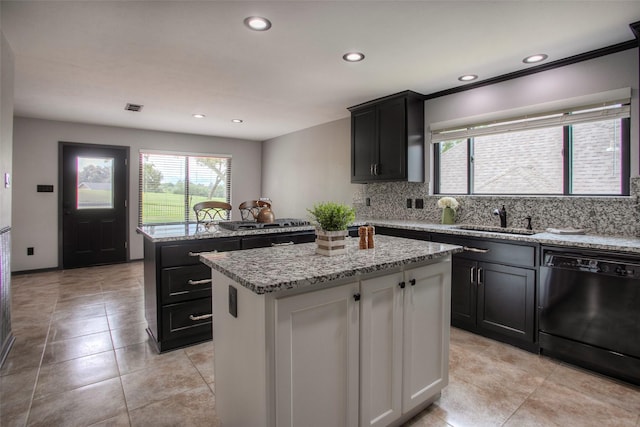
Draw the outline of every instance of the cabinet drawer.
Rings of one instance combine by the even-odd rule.
[[[239,250],[240,248],[240,240],[235,238],[227,239],[219,238],[178,244],[172,245],[162,246],[160,250],[161,256],[161,267],[170,267],[186,265],[193,265],[200,263],[198,253],[202,252]]]
[[[203,264],[195,265],[176,267],[162,269],[161,280],[162,297],[163,305],[184,301],[190,299],[211,297],[211,268]]]
[[[242,240],[242,249],[248,249],[264,247],[268,247],[273,245],[291,243],[295,244],[302,243],[315,242],[315,233],[311,231],[310,232],[292,233],[278,234],[257,236],[245,237]]]
[[[534,267],[536,263],[536,252],[535,247],[498,242],[481,239],[474,239],[463,237],[438,234],[433,236],[433,240],[438,242],[459,245],[465,248],[464,252],[457,255],[465,258],[484,262],[488,262],[511,265]]]
[[[162,331],[163,332],[162,341],[174,340],[199,335],[207,335],[210,339],[212,336],[212,299],[209,297],[163,306],[162,311],[163,324]]]

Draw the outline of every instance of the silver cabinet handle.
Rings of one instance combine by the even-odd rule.
[[[294,242],[292,241],[288,241],[290,242],[278,243],[272,243],[271,245],[272,247],[285,246],[294,245]]]
[[[463,248],[465,252],[466,251],[478,253],[486,253],[490,251],[490,249],[483,249],[471,247],[464,246]]]
[[[202,284],[211,283],[212,281],[212,279],[195,280],[191,280],[191,279],[187,281],[187,284],[192,285],[198,285]]]
[[[198,257],[202,254],[207,253],[216,253],[219,251],[215,250],[213,251],[194,252],[190,251],[188,252],[188,256],[193,257]]]
[[[378,174],[378,164],[376,164],[378,163],[374,164],[374,175],[377,176]]]
[[[191,315],[190,314],[189,319],[193,321],[204,320],[212,317],[214,315],[212,314],[207,314],[198,316]]]
[[[370,175],[374,175],[374,164],[370,164]]]
[[[472,284],[474,283],[476,278],[475,273],[476,267],[471,267],[470,272],[470,281]]]
[[[477,281],[478,285],[482,285],[483,283],[483,270],[482,268],[478,268],[478,273],[477,275],[478,279]]]

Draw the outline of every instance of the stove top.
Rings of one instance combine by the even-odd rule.
[[[310,222],[302,219],[286,218],[279,218],[270,223],[259,223],[255,221],[220,221],[218,224],[220,227],[234,231],[252,229],[275,228],[310,225]]]

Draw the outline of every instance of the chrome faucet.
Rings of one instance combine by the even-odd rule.
[[[500,225],[503,229],[507,227],[507,212],[504,204],[500,210],[496,209],[493,212],[494,215],[498,215],[500,218]]]

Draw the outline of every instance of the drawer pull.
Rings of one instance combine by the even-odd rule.
[[[189,319],[193,321],[196,321],[208,319],[212,317],[214,315],[212,314],[206,314],[204,315],[197,316],[191,315],[190,314]]]
[[[273,247],[284,246],[294,245],[294,242],[292,241],[288,241],[290,242],[278,243],[271,243],[272,248]]]
[[[195,280],[191,280],[191,279],[187,281],[187,284],[192,285],[198,285],[202,284],[211,283],[212,281],[212,279]]]
[[[471,247],[464,246],[463,248],[465,252],[466,251],[478,253],[487,253],[491,250],[489,249],[483,249]]]
[[[193,257],[198,257],[203,254],[208,253],[216,253],[219,251],[215,250],[213,251],[193,252],[191,251],[188,252],[188,256]]]
[[[471,267],[470,270],[470,283],[475,283],[476,279],[476,271],[475,273],[476,267]]]

